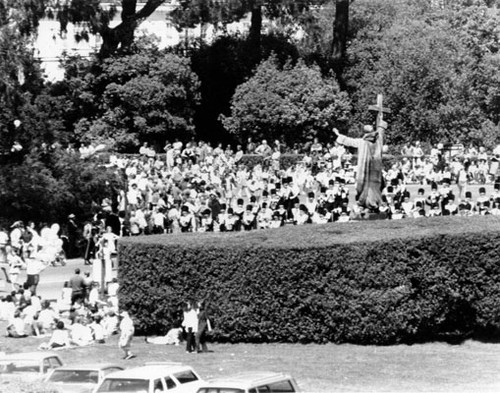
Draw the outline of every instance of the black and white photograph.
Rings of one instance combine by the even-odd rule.
[[[491,393],[500,391],[500,0],[0,0],[0,393]]]

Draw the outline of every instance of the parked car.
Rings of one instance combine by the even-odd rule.
[[[162,392],[177,393],[196,393],[202,382],[204,382],[196,372],[189,366],[177,363],[155,363],[139,367],[123,370],[106,376],[100,384],[95,388],[94,393],[123,392],[148,393],[158,393]]]
[[[198,389],[197,393],[269,393],[274,392],[285,393],[300,392],[298,385],[292,376],[283,373],[269,372],[248,372],[234,375],[229,377],[219,378],[209,380]]]
[[[106,375],[125,369],[117,364],[86,364],[88,365],[68,366],[60,367],[51,371],[46,377],[45,382],[49,383],[56,388],[59,393],[89,393],[103,380]]]
[[[30,352],[28,353],[18,353],[6,354],[0,357],[0,380],[17,379],[21,379],[25,381],[43,380],[47,373],[52,370],[62,366],[63,362],[57,354],[49,352]]]

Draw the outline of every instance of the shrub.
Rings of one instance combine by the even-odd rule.
[[[213,338],[225,342],[348,342],[364,344],[385,344],[422,341],[451,337],[464,338],[473,335],[497,335],[500,319],[500,287],[500,266],[497,261],[500,249],[499,218],[493,216],[430,218],[423,220],[371,221],[284,228],[251,232],[170,235],[129,238],[120,242],[119,252],[121,289],[121,304],[131,310],[137,319],[139,331],[148,333],[166,331],[173,322],[182,302],[188,299],[208,298],[215,327]]]

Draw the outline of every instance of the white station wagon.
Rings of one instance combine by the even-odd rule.
[[[94,393],[126,392],[139,393],[159,393],[163,392],[176,393],[196,393],[198,389],[203,381],[195,371],[190,366],[170,363],[162,364],[154,364],[123,370],[107,375],[95,389]]]
[[[199,388],[197,393],[289,393],[300,392],[298,385],[292,376],[283,373],[269,372],[248,372],[222,378],[212,379],[208,381]]]

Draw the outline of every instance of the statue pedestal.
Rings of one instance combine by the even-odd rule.
[[[358,221],[377,220],[385,220],[389,217],[388,216],[386,213],[368,212],[370,213],[365,213],[361,216],[359,216],[353,219],[353,221]]]

